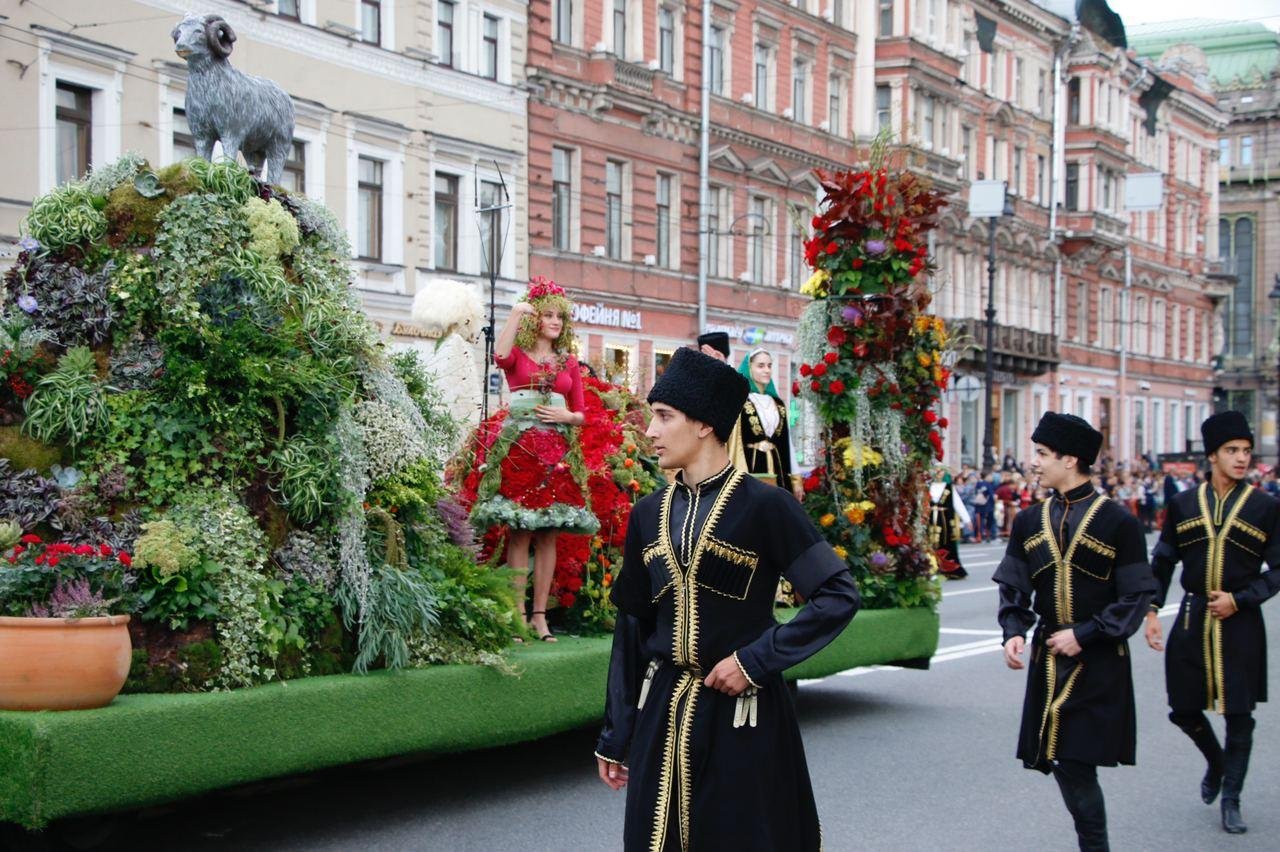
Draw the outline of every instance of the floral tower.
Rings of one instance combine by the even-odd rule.
[[[944,321],[926,312],[931,299],[928,283],[932,270],[926,239],[946,201],[928,183],[915,175],[876,164],[862,172],[817,173],[825,194],[804,251],[814,273],[801,291],[815,299],[803,312],[799,330],[801,379],[792,390],[815,407],[822,425],[825,460],[805,481],[805,504],[838,553],[848,561],[869,607],[929,606],[938,601],[938,557],[927,545],[925,503],[929,469],[943,457],[941,430],[948,424],[937,415],[936,404],[951,375],[942,358],[948,342]]]

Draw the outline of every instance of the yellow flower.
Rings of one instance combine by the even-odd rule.
[[[876,508],[876,504],[874,502],[867,500],[863,500],[856,505],[865,512],[871,512]]]
[[[933,369],[933,380],[935,384],[940,384],[942,381],[942,375],[941,366],[935,365]]]
[[[845,511],[846,518],[853,524],[858,525],[863,523],[865,519],[865,514],[863,510],[857,506],[849,506]]]
[[[833,549],[837,556],[842,560],[847,559],[848,551],[842,546],[837,545],[833,547]]]
[[[835,521],[835,515],[831,513],[826,513],[819,520],[820,525],[823,527],[830,527]]]
[[[946,331],[945,321],[941,317],[935,316],[933,319],[933,328],[934,332],[940,335],[945,335]]]
[[[816,298],[825,297],[828,293],[828,289],[827,285],[830,280],[830,274],[825,270],[817,270],[801,288],[800,292],[804,295],[810,296]]]
[[[855,447],[851,444],[845,448],[843,455],[843,461],[846,467],[870,467],[880,465],[883,461],[883,455],[869,446],[862,447],[860,452],[855,451]]]
[[[915,320],[914,325],[915,331],[918,335],[926,332],[932,327],[932,318],[927,315],[918,315]]]
[[[931,354],[924,352],[917,352],[917,362],[923,367],[929,367],[933,360]]]

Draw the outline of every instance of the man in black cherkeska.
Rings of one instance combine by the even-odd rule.
[[[1167,505],[1163,531],[1151,558],[1159,589],[1147,619],[1146,640],[1156,650],[1162,649],[1162,632],[1156,611],[1164,604],[1176,563],[1182,561],[1183,599],[1169,638],[1165,664],[1170,720],[1191,738],[1208,762],[1201,784],[1202,801],[1210,805],[1221,791],[1222,828],[1233,835],[1247,831],[1238,806],[1251,752],[1255,703],[1266,700],[1266,641],[1261,605],[1280,589],[1280,502],[1243,481],[1252,461],[1253,435],[1243,414],[1229,410],[1208,418],[1201,426],[1204,448],[1212,468],[1210,481],[1176,495]],[[1203,712],[1207,709],[1226,716],[1225,752]]]
[[[819,850],[821,833],[794,707],[782,672],[821,649],[843,630],[858,608],[859,596],[849,571],[787,491],[766,484],[731,466],[725,444],[747,396],[746,380],[727,364],[689,349],[678,350],[648,396],[654,414],[648,430],[662,467],[680,470],[673,485],[640,501],[630,513],[622,569],[610,593],[618,611],[606,696],[606,720],[596,748],[599,775],[613,790],[628,786],[624,838],[627,850]],[[805,597],[806,605],[789,623],[778,625],[773,618],[774,595],[781,574]]]
[[[1049,412],[1044,415],[1032,436],[1034,451],[1029,470],[1054,496],[1016,515],[1007,550],[993,577],[999,586],[998,620],[1003,630],[1006,665],[1021,670],[1026,631],[1035,626],[1017,755],[1026,767],[1053,774],[1075,824],[1080,850],[1108,850],[1105,805],[1096,767],[1135,763],[1136,717],[1127,639],[1139,628],[1156,587],[1147,559],[1141,524],[1128,510],[1095,492],[1088,472],[1101,447],[1102,435],[1078,416]]]

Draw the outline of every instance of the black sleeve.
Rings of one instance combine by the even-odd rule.
[[[1164,606],[1170,589],[1175,568],[1182,557],[1177,547],[1176,528],[1181,519],[1172,501],[1166,504],[1165,520],[1160,537],[1152,552],[1151,562],[1152,572],[1157,584],[1157,588],[1151,607],[1157,610]]]
[[[647,620],[652,620],[656,611],[650,573],[644,564],[642,555],[643,541],[641,523],[644,511],[649,507],[643,502],[633,508],[628,524],[622,566],[611,588],[610,599],[619,611]]]
[[[1015,517],[1005,554],[993,575],[993,581],[999,585],[999,599],[997,620],[1003,631],[1003,643],[1016,636],[1024,636],[1035,625],[1036,617],[1032,607],[1032,589],[1029,566],[1023,544],[1027,531],[1026,511]]]
[[[634,725],[639,692],[646,662],[643,655],[644,644],[654,629],[654,624],[620,612],[617,618],[608,673],[604,721],[596,746],[596,755],[610,762],[622,763],[626,761]]]
[[[768,531],[773,546],[769,557],[784,567],[783,574],[807,603],[789,623],[772,626],[758,639],[738,651],[736,657],[746,676],[756,685],[761,684],[766,676],[780,672],[806,659],[833,640],[853,618],[860,604],[860,595],[845,562],[838,557],[805,514],[799,503],[784,492],[775,489],[769,497],[769,510],[778,522]]]
[[[1280,589],[1280,510],[1274,513],[1275,519],[1265,547],[1263,556],[1268,568],[1261,575],[1249,583],[1245,588],[1233,593],[1233,598],[1238,608],[1257,607],[1277,594]]]
[[[1118,640],[1128,638],[1138,629],[1157,590],[1157,584],[1147,560],[1144,532],[1137,518],[1126,513],[1118,532],[1114,573],[1116,586],[1117,600],[1095,616],[1074,628],[1076,639],[1082,646],[1103,639]]]

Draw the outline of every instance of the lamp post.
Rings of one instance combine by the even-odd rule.
[[[1277,411],[1276,415],[1277,451],[1277,468],[1280,468],[1280,328],[1278,328],[1276,340],[1273,344],[1277,350]],[[1267,297],[1275,304],[1280,304],[1280,273],[1276,273],[1274,280],[1274,285]]]
[[[996,227],[1000,216],[1012,216],[1014,211],[1007,193],[1007,183],[1003,181],[984,181],[974,181],[970,188],[969,214],[975,217],[987,217],[989,221],[988,268],[988,299],[986,311],[985,376],[985,410],[982,469],[985,476],[997,466],[994,456],[994,352],[996,310],[994,293],[996,272]]]

